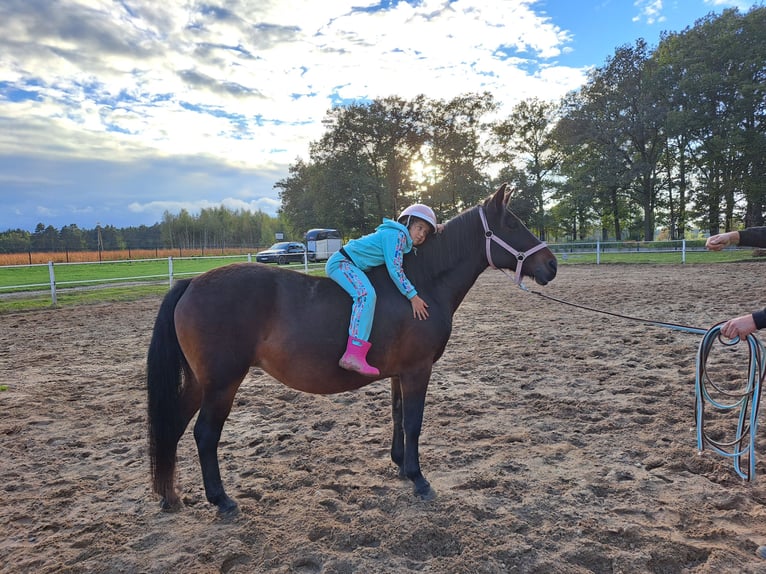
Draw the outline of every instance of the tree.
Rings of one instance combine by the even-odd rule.
[[[442,218],[447,218],[478,202],[487,192],[487,176],[482,172],[490,158],[482,143],[482,133],[488,126],[481,121],[485,115],[496,110],[497,106],[491,94],[486,92],[482,94],[468,94],[456,97],[449,101],[433,101],[429,103],[427,118],[428,141],[421,150],[423,166],[427,172],[419,194],[420,200],[430,204]]]
[[[534,226],[540,239],[545,239],[545,209],[546,201],[554,184],[550,178],[560,161],[552,136],[556,121],[557,104],[546,102],[533,98],[521,102],[515,106],[509,118],[496,124],[492,129],[500,150],[496,158],[508,165],[519,161],[529,176],[530,195],[533,199],[535,210]]]
[[[31,235],[28,231],[20,229],[14,229],[0,233],[0,253],[17,253],[29,251],[31,248]]]
[[[693,28],[663,38],[658,53],[658,61],[673,73],[668,85],[672,86],[670,120],[668,126],[670,136],[675,138],[679,169],[683,171],[682,186],[685,182],[687,164],[696,188],[694,195],[698,209],[703,215],[703,223],[711,233],[718,233],[722,224],[727,231],[737,226],[742,217],[751,225],[762,220],[766,188],[764,183],[766,147],[764,130],[766,63],[766,7],[756,7],[744,16],[734,9],[724,11],[720,16],[710,15],[698,21]],[[738,206],[745,203],[745,211],[738,214]]]
[[[426,101],[424,96],[419,96],[410,102],[394,97],[371,101],[370,105],[354,104],[344,108],[339,107],[331,109],[325,121],[328,130],[319,141],[311,146],[311,163],[343,169],[350,167],[365,170],[347,174],[359,176],[361,182],[375,185],[364,185],[360,189],[364,194],[356,197],[364,220],[379,222],[381,217],[393,215],[417,198],[417,190],[411,176],[411,167],[425,142],[424,119]],[[366,227],[369,223],[359,222]]]
[[[61,244],[65,250],[72,251],[76,251],[84,249],[86,244],[84,234],[75,223],[70,225],[62,227],[60,233],[60,238]]]

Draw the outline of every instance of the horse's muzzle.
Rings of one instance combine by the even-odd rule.
[[[545,264],[542,264],[535,268],[533,277],[536,283],[540,285],[545,285],[554,279],[557,273],[557,261],[554,257]]]

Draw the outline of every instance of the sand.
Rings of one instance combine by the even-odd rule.
[[[431,503],[414,499],[410,483],[398,479],[389,455],[391,429],[388,381],[380,381],[356,392],[326,397],[297,393],[254,368],[240,389],[219,446],[224,484],[242,508],[237,517],[225,519],[205,500],[193,438],[188,431],[180,442],[179,467],[184,508],[179,513],[163,513],[150,489],[146,444],[144,372],[145,355],[159,298],[0,315],[0,384],[9,387],[0,393],[0,472],[3,496],[0,571],[12,573],[377,573],[400,572],[449,573],[685,573],[766,572],[766,561],[755,554],[766,541],[766,446],[759,438],[755,481],[737,477],[731,459],[709,451],[697,453],[695,423],[695,357],[701,336],[573,308],[522,291],[496,270],[482,274],[456,315],[453,336],[431,379],[420,446],[422,468],[438,495]],[[679,266],[563,266],[556,281],[538,291],[621,314],[706,328],[719,321],[763,306],[764,263]],[[748,362],[742,346],[717,361],[730,383]],[[735,414],[711,418],[711,428],[735,425]]]

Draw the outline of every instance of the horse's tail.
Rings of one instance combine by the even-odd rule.
[[[161,305],[156,319],[147,357],[148,428],[149,454],[153,489],[164,498],[164,503],[173,503],[167,499],[175,496],[175,473],[177,444],[186,426],[181,410],[181,375],[185,362],[178,340],[175,328],[174,315],[175,307],[189,285],[190,280],[179,280],[166,295]]]

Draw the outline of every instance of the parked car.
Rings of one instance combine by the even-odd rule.
[[[256,254],[256,261],[262,263],[268,263],[287,264],[291,262],[303,262],[306,252],[306,248],[302,243],[296,242],[277,242],[267,249]],[[313,261],[316,255],[312,252],[308,252],[308,260]]]

